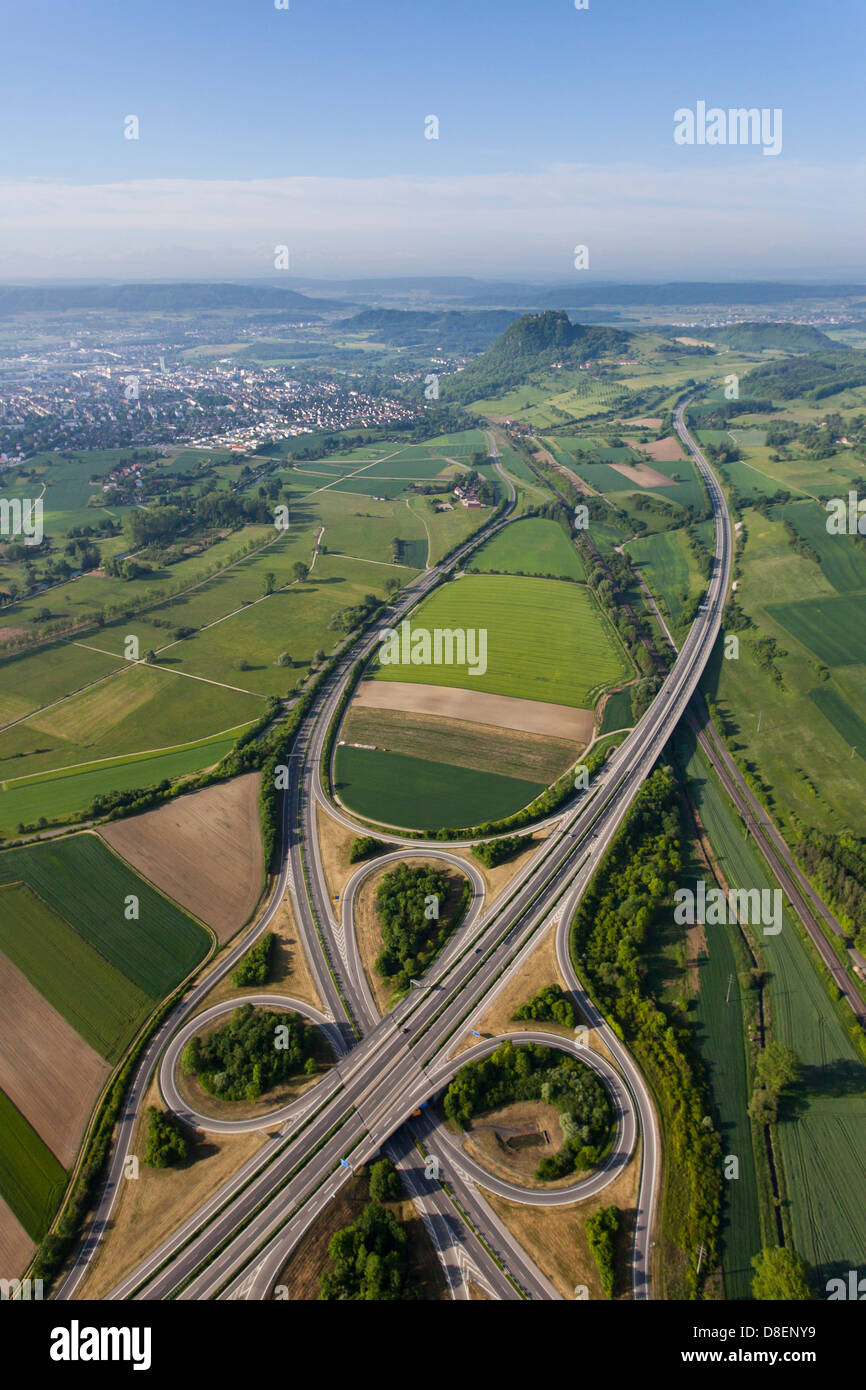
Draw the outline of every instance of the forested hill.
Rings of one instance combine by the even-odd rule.
[[[505,390],[526,380],[527,373],[559,364],[575,368],[584,362],[627,351],[632,343],[632,335],[616,329],[571,323],[566,312],[561,310],[523,316],[512,323],[480,358],[463,372],[445,380],[443,393],[446,398],[467,401]]]
[[[690,330],[691,333],[719,345],[729,346],[744,350],[778,349],[792,352],[810,352],[822,350],[833,350],[837,345],[824,333],[811,325],[783,322],[744,322],[719,328],[711,327]]]
[[[833,396],[844,390],[866,385],[866,351],[842,348],[829,352],[821,352],[774,361],[752,368],[745,378],[750,395],[784,400],[802,396],[806,400],[822,400]]]

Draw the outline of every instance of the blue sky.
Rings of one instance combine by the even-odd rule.
[[[396,256],[398,270],[555,276],[568,270],[568,243],[597,238],[591,273],[656,279],[682,263],[685,274],[803,272],[829,276],[866,260],[857,248],[863,209],[864,88],[856,75],[866,29],[863,1],[731,0],[723,6],[684,0],[590,0],[586,11],[567,0],[294,0],[282,11],[270,0],[77,0],[76,5],[50,0],[20,7],[4,18],[4,75],[0,90],[0,192],[20,210],[0,242],[0,274],[89,273],[186,274],[195,268],[197,226],[202,273],[257,274],[281,224],[298,274],[381,273]],[[709,105],[782,108],[784,140],[778,159],[751,147],[677,147],[672,140],[673,111],[702,100]],[[65,245],[66,270],[49,268],[59,257],[44,229],[47,218]],[[122,121],[131,113],[140,119],[140,139],[124,140]],[[425,140],[423,122],[430,113],[440,118],[439,140]],[[690,245],[676,250],[670,243],[687,230]],[[536,233],[528,204],[536,202]]]

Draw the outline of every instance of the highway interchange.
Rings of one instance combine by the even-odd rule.
[[[323,1008],[323,1014],[263,993],[259,1002],[297,1008],[326,1027],[339,1061],[318,1084],[268,1120],[221,1122],[234,1128],[266,1127],[270,1135],[260,1151],[111,1291],[111,1298],[264,1299],[271,1297],[292,1251],[354,1169],[384,1149],[393,1155],[445,1266],[452,1297],[468,1297],[470,1280],[495,1299],[554,1299],[560,1295],[494,1214],[480,1188],[543,1205],[567,1202],[601,1189],[629,1158],[639,1135],[641,1160],[633,1255],[633,1293],[638,1300],[651,1297],[653,1234],[662,1160],[656,1116],[648,1088],[629,1053],[586,995],[570,961],[569,927],[574,911],[637,794],[688,707],[719,633],[731,566],[731,526],[722,490],[683,420],[683,402],[676,408],[675,425],[704,479],[715,516],[715,561],[705,601],[654,703],[586,790],[549,822],[549,834],[494,903],[485,905],[482,876],[457,861],[473,882],[473,900],[465,920],[423,980],[383,1019],[378,1018],[352,930],[352,901],[365,876],[383,861],[362,867],[350,880],[337,918],[321,860],[315,821],[318,803],[335,813],[322,781],[322,760],[331,724],[357,662],[372,653],[385,626],[394,626],[482,540],[477,536],[402,592],[387,614],[343,655],[318,691],[298,730],[288,764],[280,868],[266,910],[215,971],[194,987],[157,1030],[135,1073],[120,1120],[108,1176],[91,1226],[56,1297],[75,1298],[108,1223],[122,1184],[137,1115],[157,1067],[165,1103],[202,1129],[219,1130],[221,1123],[191,1112],[175,1089],[174,1065],[185,1040],[205,1016],[199,1012],[206,995],[267,928],[288,891],[296,923]],[[454,1051],[549,932],[554,932],[559,969],[596,1041],[593,1048],[551,1034],[526,1032],[525,1039],[565,1048],[599,1070],[615,1099],[618,1134],[608,1163],[581,1184],[542,1192],[499,1182],[480,1171],[425,1111],[413,1118],[467,1059],[493,1049],[502,1039],[486,1039],[454,1060]],[[390,857],[424,854],[448,858],[448,845],[376,833],[395,847]],[[426,1175],[425,1152],[438,1158],[445,1185]],[[511,510],[514,488],[502,470]]]

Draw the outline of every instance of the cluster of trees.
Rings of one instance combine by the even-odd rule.
[[[819,556],[812,546],[800,534],[789,521],[783,520],[784,530],[793,551],[802,558],[809,560],[816,564],[820,564]]]
[[[531,836],[512,836],[483,842],[473,846],[473,854],[486,866],[491,868],[511,858],[525,847],[531,840]]]
[[[748,382],[750,389],[763,392],[772,399],[785,400],[800,397],[815,401],[823,400],[842,391],[866,384],[866,352],[836,346],[832,351],[822,351],[766,363],[749,371]],[[752,409],[757,408],[752,400]]]
[[[369,1193],[371,1200],[381,1203],[400,1200],[404,1196],[402,1181],[392,1161],[388,1157],[383,1157],[371,1166],[369,1174]]]
[[[421,1296],[411,1280],[406,1230],[393,1212],[376,1201],[371,1201],[355,1222],[336,1232],[329,1243],[328,1252],[332,1267],[321,1276],[319,1299],[325,1301],[393,1301],[414,1299]]]
[[[559,1152],[540,1161],[536,1173],[539,1180],[550,1181],[598,1163],[611,1140],[614,1111],[609,1093],[596,1074],[573,1058],[539,1045],[515,1046],[506,1040],[489,1058],[466,1064],[456,1075],[445,1094],[443,1105],[447,1118],[465,1128],[474,1115],[519,1101],[540,1100],[559,1109],[564,1143]]]
[[[805,872],[823,896],[828,899],[844,930],[855,936],[855,943],[861,951],[866,952],[866,841],[856,838],[846,831],[834,836],[826,835],[811,829],[796,848]]]
[[[361,861],[378,853],[382,847],[380,842],[371,835],[355,837],[349,849],[349,863],[355,863]]]
[[[377,889],[376,902],[382,928],[383,948],[376,961],[377,974],[392,981],[396,990],[408,990],[411,977],[424,972],[441,950],[453,930],[457,913],[443,911],[449,891],[449,877],[442,870],[399,863],[383,877]],[[472,891],[466,882],[458,914]]]
[[[776,664],[777,660],[783,658],[787,655],[787,651],[781,647],[775,637],[769,634],[765,633],[753,640],[752,645],[758,665],[762,671],[769,675],[777,685],[782,686],[783,681],[781,672]]]
[[[646,780],[598,874],[580,904],[572,926],[572,951],[577,971],[621,1038],[629,1045],[651,1085],[663,1114],[671,1183],[666,1209],[667,1238],[685,1252],[704,1244],[707,1270],[715,1265],[722,1195],[720,1139],[712,1124],[703,1069],[693,1049],[689,1029],[675,1026],[651,992],[645,960],[646,944],[662,908],[669,908],[682,871],[677,782],[669,766],[661,766]],[[697,1278],[691,1260],[684,1276],[686,1297],[697,1293]]]
[[[147,1112],[147,1128],[146,1143],[143,1158],[144,1163],[153,1168],[164,1168],[185,1160],[188,1155],[188,1142],[171,1115],[151,1105]]]
[[[194,1036],[182,1051],[181,1064],[185,1073],[196,1077],[205,1090],[224,1099],[252,1101],[274,1086],[303,1070],[310,1075],[314,1070],[315,1029],[296,1013],[277,1013],[267,1010],[255,1010],[251,1004],[244,1004],[234,1010],[228,1023],[209,1036]]]
[[[586,1220],[585,1227],[589,1248],[597,1266],[603,1293],[609,1299],[613,1299],[616,1282],[616,1243],[619,1231],[621,1214],[618,1206],[612,1205],[601,1209]]]
[[[801,1257],[791,1247],[771,1247],[762,1249],[760,1253],[752,1258],[751,1262],[755,1272],[752,1282],[752,1296],[757,1301],[806,1301],[811,1300],[807,1269]]]
[[[756,1062],[754,1086],[748,1112],[756,1122],[762,1125],[772,1124],[777,1120],[780,1101],[783,1091],[797,1079],[800,1069],[799,1061],[795,1052],[777,1041],[771,1041],[759,1052]]]
[[[530,1020],[555,1022],[572,1028],[575,1023],[575,1015],[573,1005],[560,986],[554,983],[544,988],[517,1009],[513,1016],[514,1021],[526,1021]]]
[[[275,938],[273,933],[267,932],[262,938],[241,960],[231,976],[232,983],[237,987],[262,986],[269,980]]]
[[[368,593],[363,598],[359,604],[338,610],[330,620],[329,627],[333,630],[348,634],[367,623],[381,608],[381,601],[374,594]]]
[[[133,557],[108,556],[105,560],[103,566],[105,572],[109,577],[118,578],[124,581],[131,581],[146,578],[152,573],[152,568]]]

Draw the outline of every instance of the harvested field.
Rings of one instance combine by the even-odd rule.
[[[0,1087],[66,1169],[76,1156],[83,1129],[111,1068],[40,995],[16,966],[0,953]]]
[[[674,480],[643,464],[630,465],[612,462],[609,466],[632,482],[644,488],[649,488],[674,485]]]
[[[107,825],[101,833],[112,848],[165,893],[212,927],[221,942],[228,939],[251,917],[262,890],[264,871],[258,803],[260,773],[251,773],[175,799],[153,811]]]
[[[669,462],[678,461],[684,458],[683,450],[677,438],[672,435],[659,440],[645,442],[633,441],[626,441],[633,447],[644,453],[650,458],[660,461]]]
[[[33,1241],[21,1225],[5,1201],[0,1197],[0,1277],[11,1279],[20,1277],[28,1265],[36,1247]]]
[[[661,417],[639,417],[630,419],[623,421],[626,425],[646,428],[659,429],[662,423]]]
[[[418,714],[432,715],[529,733],[586,744],[592,736],[594,717],[592,710],[444,686],[396,681],[363,680],[359,686],[353,703],[355,707],[370,709],[401,710]]]
[[[415,756],[419,754],[443,763],[495,773],[508,766],[511,775],[532,782],[552,783],[575,762],[582,745],[532,734],[496,729],[489,725],[401,711],[358,708],[351,710],[341,732],[341,742]]]

